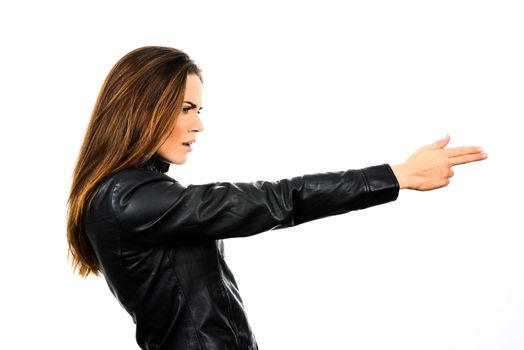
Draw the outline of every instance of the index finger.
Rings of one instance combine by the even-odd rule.
[[[449,157],[456,157],[469,154],[481,153],[484,150],[480,147],[476,146],[468,146],[466,147],[459,147],[446,149],[442,150],[447,153],[445,154]]]

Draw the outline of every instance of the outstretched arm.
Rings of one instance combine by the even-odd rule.
[[[303,175],[277,181],[238,182],[217,182],[199,185],[183,186],[167,175],[145,176],[137,182],[121,181],[113,193],[114,213],[126,238],[145,244],[165,244],[171,242],[210,240],[248,236],[270,230],[293,226],[309,221],[368,207],[395,200],[398,195],[399,185],[389,164],[384,164],[361,169]]]

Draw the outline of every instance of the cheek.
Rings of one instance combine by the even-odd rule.
[[[171,152],[177,148],[177,144],[179,144],[179,136],[178,138],[176,132],[173,131],[168,137],[165,141],[161,148],[165,151],[163,152]]]
[[[182,142],[184,142],[184,135],[181,129],[177,129],[173,132],[171,140],[173,144],[181,145]]]
[[[175,144],[183,142],[182,138],[183,136],[182,129],[180,126],[176,126],[171,133],[169,137],[169,143],[171,144]]]

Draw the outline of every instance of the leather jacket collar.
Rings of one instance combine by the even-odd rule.
[[[155,153],[152,157],[137,166],[139,168],[144,168],[149,170],[158,172],[162,173],[166,173],[169,169],[170,165],[170,163],[162,159],[159,155]]]

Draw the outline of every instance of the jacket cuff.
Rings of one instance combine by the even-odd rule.
[[[365,207],[368,207],[385,203],[396,200],[398,197],[400,186],[398,181],[390,165],[388,164],[382,164],[361,169],[367,188]]]

